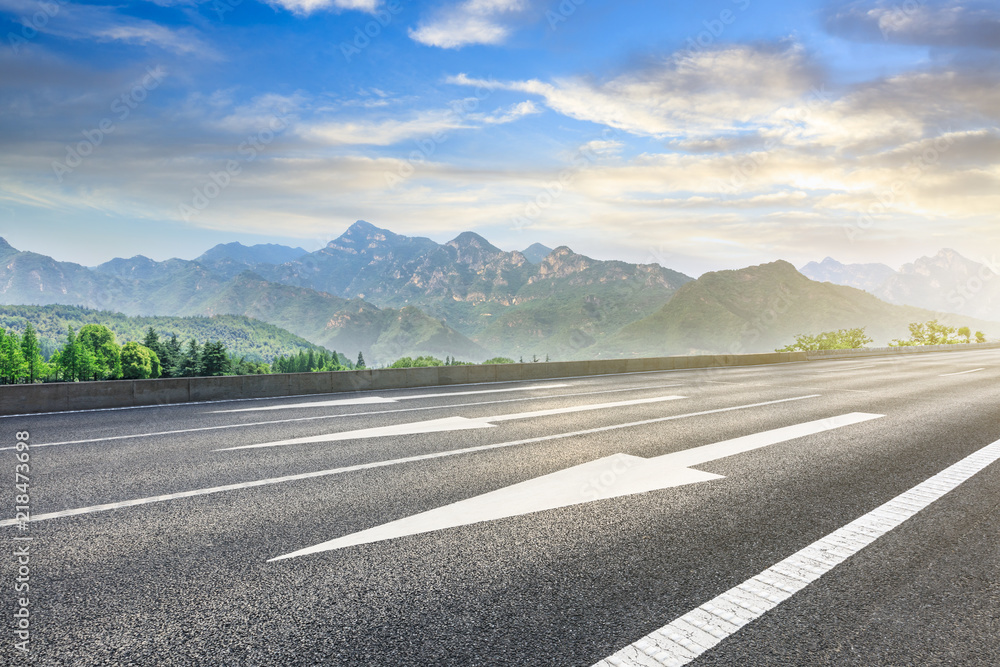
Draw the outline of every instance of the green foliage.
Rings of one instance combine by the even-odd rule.
[[[203,376],[221,376],[227,373],[229,365],[229,361],[226,352],[225,346],[222,342],[217,341],[213,342],[207,342],[204,346],[201,353],[201,359],[200,374]]]
[[[195,377],[200,375],[202,367],[201,356],[201,347],[195,339],[190,339],[178,361],[173,372],[173,377]]]
[[[0,329],[0,382],[11,384],[18,382],[25,377],[27,367],[24,360],[21,342],[15,334],[7,333]]]
[[[406,357],[402,357],[391,364],[388,368],[432,367],[433,366],[443,366],[446,364],[439,359],[429,356],[421,356],[416,358]]]
[[[22,353],[27,377],[29,383],[34,383],[37,378],[48,375],[49,370],[41,354],[41,349],[38,340],[37,333],[32,325],[28,323],[23,334],[21,342]]]
[[[499,364],[509,364],[518,363],[513,359],[505,357],[494,357],[483,362],[484,365]]]
[[[364,359],[362,352],[359,351],[358,358],[355,367],[358,369],[362,369],[366,367]]]
[[[967,344],[971,343],[973,335],[969,327],[965,326],[959,328],[946,326],[935,319],[924,323],[917,322],[909,324],[910,339],[894,339],[889,345],[894,347],[909,346],[960,344]],[[975,335],[977,342],[985,342],[985,337],[982,333],[977,331]]]
[[[864,348],[866,344],[871,343],[872,339],[865,334],[864,328],[853,328],[821,333],[816,335],[807,335],[801,334],[795,336],[795,343],[776,350],[778,352],[785,352],[842,349],[857,349]]]
[[[132,317],[116,312],[61,305],[34,306],[0,305],[0,327],[22,334],[30,322],[36,331],[42,357],[49,360],[64,344],[67,327],[72,327],[79,332],[86,323],[103,325],[115,333],[118,342],[137,341],[158,354],[167,378],[177,359],[164,351],[174,333],[181,342],[194,338],[200,341],[222,341],[230,353],[253,362],[269,362],[276,357],[311,349],[319,353],[322,348],[279,327],[249,317],[230,315],[182,317]],[[160,346],[150,343],[149,334],[151,328]],[[181,344],[173,350],[179,354]]]
[[[101,380],[114,379],[121,377],[121,361],[120,357],[121,349],[116,340],[116,336],[108,327],[98,324],[89,324],[82,326],[77,336],[77,344],[93,353],[94,361],[92,370],[93,376],[87,379]]]
[[[151,352],[148,348],[135,342],[127,342],[122,347],[120,356],[122,371],[122,377],[125,379],[148,379],[154,377],[152,361]]]
[[[301,350],[298,355],[276,358],[272,364],[270,372],[279,373],[290,373],[324,371],[337,371],[350,369],[350,362],[345,356],[334,351],[322,350],[316,353],[311,350],[309,354]]]

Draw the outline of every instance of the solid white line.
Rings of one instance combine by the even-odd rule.
[[[687,664],[764,614],[910,518],[1000,458],[1000,441],[996,441],[852,522],[792,555],[738,586],[720,595],[599,662],[593,667],[609,667],[662,665],[677,666]]]
[[[177,434],[288,423],[341,418],[345,417],[387,414],[405,412],[452,409],[465,407],[547,399],[659,389],[680,386],[676,384],[668,384],[618,389],[543,396],[535,396],[471,403],[462,403],[443,406],[431,406],[375,411],[358,412],[243,423],[155,432],[47,443],[32,443],[32,448],[74,444],[80,444]],[[0,447],[0,451],[12,450],[16,447]]]
[[[183,498],[212,494],[227,491],[276,484],[291,481],[335,475],[354,471],[378,468],[418,461],[447,457],[514,446],[596,433],[686,418],[772,405],[819,397],[818,394],[684,414],[596,428],[502,443],[453,450],[321,471],[222,486],[163,495],[36,515],[31,518],[31,522],[98,512]],[[18,523],[15,519],[0,520],[0,527],[12,526]]]
[[[211,414],[218,414],[263,411],[287,409],[296,409],[320,407],[333,407],[355,405],[387,403],[394,403],[399,401],[485,394],[561,388],[568,387],[568,384],[563,383],[499,389],[410,395],[391,398],[379,396],[366,396],[353,398],[282,405],[226,410],[211,411]]]
[[[944,374],[938,377],[945,377],[961,375],[979,372],[985,370],[985,368],[979,368],[977,369],[969,370],[960,372]]]
[[[419,434],[488,428],[494,427],[493,422],[522,419],[647,404],[677,400],[686,398],[681,396],[662,396],[609,403],[589,404],[530,412],[475,418],[455,416],[445,418],[361,429],[247,445],[217,449],[213,451],[230,451],[333,442],[356,439]]]

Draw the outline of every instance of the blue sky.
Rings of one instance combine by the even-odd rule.
[[[0,234],[17,247],[91,265],[117,256],[194,257],[217,242],[277,242],[317,249],[357,220],[443,242],[474,229],[505,249],[521,249],[537,241],[599,257],[659,263],[693,274],[785,258],[797,264],[831,255],[845,261],[881,261],[897,265],[948,246],[981,261],[1000,253],[1000,9],[995,2],[711,0],[704,2],[485,0],[410,2],[403,0],[159,0],[125,3],[0,0],[0,105]]]

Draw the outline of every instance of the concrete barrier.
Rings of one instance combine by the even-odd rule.
[[[31,414],[75,410],[115,408],[254,398],[262,398],[509,381],[552,379],[624,373],[801,362],[828,359],[961,351],[971,349],[1000,349],[1000,343],[973,344],[735,355],[709,355],[508,364],[397,369],[367,369],[352,371],[144,380],[133,380],[0,386],[0,415]]]

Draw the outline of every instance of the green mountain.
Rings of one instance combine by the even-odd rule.
[[[495,353],[507,356],[536,355],[564,359],[578,357],[581,349],[619,330],[624,325],[650,315],[669,300],[677,288],[692,278],[657,265],[643,265],[594,260],[561,247],[551,251],[538,243],[528,249],[535,262],[519,251],[504,252],[479,235],[468,231],[443,245],[424,238],[409,238],[359,220],[322,250],[275,267],[259,266],[255,269],[270,281],[313,288],[349,299],[362,298],[384,309],[414,306]]]
[[[193,338],[202,343],[209,341],[223,341],[230,353],[254,361],[271,361],[274,357],[296,354],[300,351],[321,350],[322,348],[277,326],[243,316],[221,315],[209,317],[132,317],[115,312],[60,305],[36,306],[8,306],[0,306],[0,328],[22,334],[29,321],[38,332],[43,352],[47,357],[65,343],[67,327],[71,326],[77,330],[85,324],[103,324],[115,332],[118,342],[142,341],[148,328],[153,327],[163,338],[175,334],[183,341]],[[354,350],[349,348],[338,350],[350,355]]]
[[[908,323],[937,319],[952,326],[966,325],[992,336],[1000,335],[1000,324],[908,306],[891,305],[857,288],[812,281],[800,273],[790,263],[779,261],[738,270],[707,273],[682,287],[669,302],[651,316],[628,325],[602,343],[587,350],[593,356],[651,356],[677,354],[767,352],[794,342],[795,335],[816,333],[846,328],[864,327],[876,346],[886,345],[892,338],[909,338]]]
[[[223,262],[224,270],[215,270],[201,262],[176,259],[158,262],[143,256],[113,260],[92,269],[29,252],[19,252],[0,238],[0,302],[15,305],[75,305],[138,316],[201,316],[236,315],[254,318],[285,329],[311,343],[354,356],[360,350],[370,363],[386,363],[405,355],[457,356],[463,359],[481,360],[494,355],[416,308],[382,309],[359,299],[345,299],[310,289],[275,283],[245,271],[233,276],[227,275],[238,258],[273,257],[291,253],[297,249],[266,248],[248,253],[232,246],[216,247],[213,262]]]

